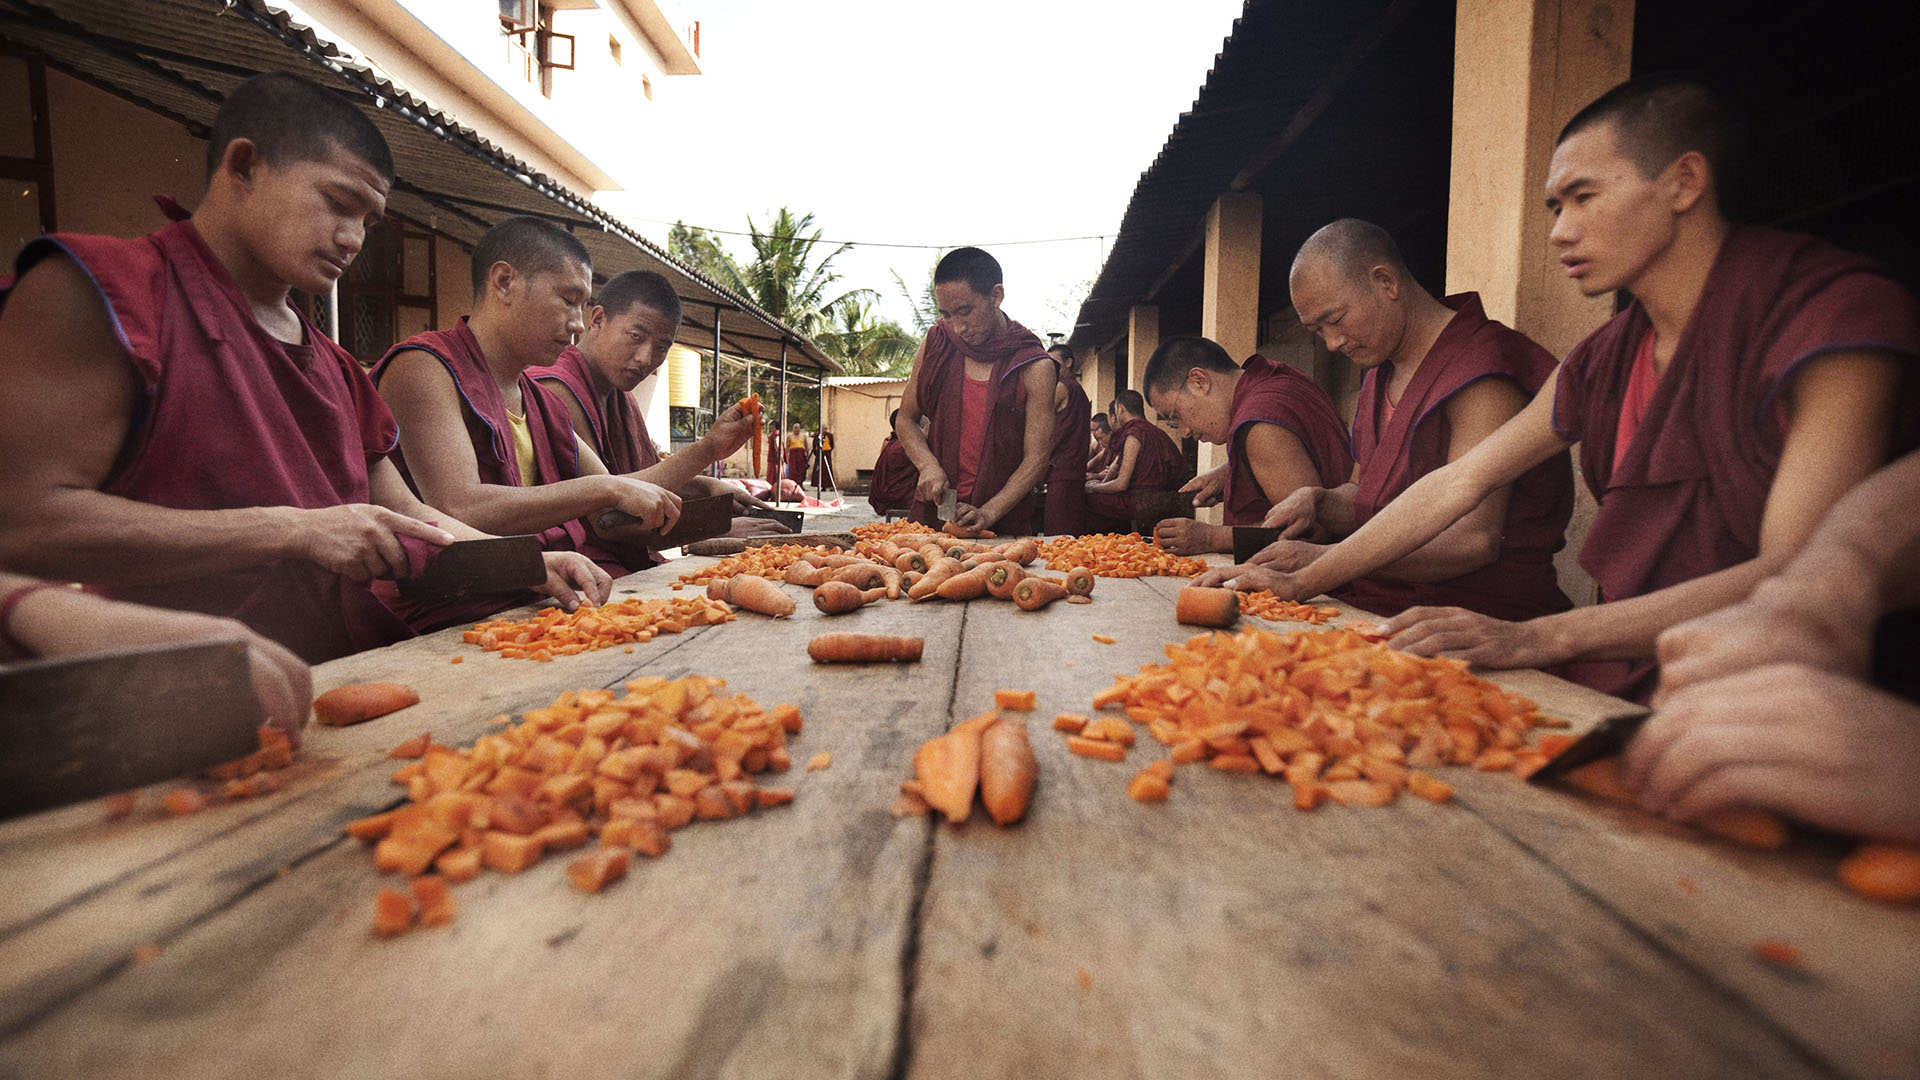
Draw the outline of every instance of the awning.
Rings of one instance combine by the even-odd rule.
[[[184,125],[194,136],[205,137],[220,101],[245,78],[267,70],[293,73],[346,93],[375,121],[392,149],[397,171],[389,208],[470,246],[494,223],[518,213],[538,216],[569,228],[588,247],[599,280],[629,269],[649,269],[667,276],[686,307],[678,341],[711,353],[717,316],[725,354],[837,372],[841,369],[809,340],[743,298],[689,268],[557,180],[538,171],[292,21],[289,15],[258,0],[64,0],[46,6],[22,0],[0,0],[0,37],[43,54],[51,67],[141,104]]]

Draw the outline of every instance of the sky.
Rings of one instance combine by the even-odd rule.
[[[702,75],[666,78],[655,89],[658,118],[644,135],[673,155],[674,164],[617,194],[608,206],[663,244],[670,221],[741,231],[782,205],[813,214],[824,239],[857,242],[834,262],[842,288],[873,288],[882,313],[910,326],[910,310],[889,272],[896,271],[914,288],[924,288],[939,246],[982,245],[1004,265],[1008,314],[1038,332],[1068,332],[1086,287],[1095,278],[1139,176],[1152,162],[1181,113],[1190,108],[1242,6],[1240,0],[1024,0],[939,4],[916,0],[686,0],[687,15],[701,22]],[[721,238],[737,258],[751,255],[745,236]]]

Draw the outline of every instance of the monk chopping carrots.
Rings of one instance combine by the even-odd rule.
[[[957,527],[982,531],[1006,521],[1011,532],[1031,528],[1034,489],[1048,472],[1053,444],[1053,394],[1059,376],[1037,336],[1001,311],[1005,293],[1000,265],[989,253],[970,247],[950,251],[935,267],[934,292],[941,318],[923,339],[904,393],[895,430],[919,473],[913,520],[935,525],[941,496],[951,491],[957,498]],[[923,433],[918,425],[923,415],[929,424]]]
[[[753,417],[736,405],[724,412],[700,439],[663,459],[651,439],[633,391],[659,371],[679,330],[682,307],[668,279],[652,271],[634,270],[616,275],[605,284],[585,315],[585,332],[550,365],[532,367],[527,373],[566,403],[576,436],[588,442],[609,472],[658,484],[686,498],[732,495],[737,515],[766,505],[741,489],[701,472],[736,451],[752,437]],[[786,532],[780,524],[767,519],[737,516],[728,535],[747,536]]]
[[[579,241],[555,225],[529,217],[508,218],[485,232],[472,253],[475,311],[448,330],[421,332],[394,346],[372,370],[372,378],[400,425],[400,465],[420,497],[499,532],[537,534],[548,551],[580,551],[616,577],[652,563],[636,534],[670,527],[679,512],[680,498],[657,484],[610,473],[594,451],[575,436],[566,403],[528,376],[528,369],[553,362],[582,328],[591,279],[589,256]],[[500,597],[410,599],[389,600],[420,633],[483,617],[482,606],[499,603]],[[638,523],[600,530],[587,519],[609,510],[624,512]]]
[[[1113,448],[1107,472],[1101,479],[1085,483],[1085,525],[1089,532],[1129,532],[1136,513],[1146,505],[1141,497],[1147,493],[1171,493],[1192,479],[1192,473],[1180,448],[1164,430],[1145,417],[1146,405],[1139,391],[1121,390],[1108,407],[1113,430],[1110,438]]]
[[[0,530],[0,565],[41,576],[83,580],[116,598],[234,618],[313,663],[409,637],[409,629],[369,590],[369,579],[406,576],[411,566],[402,538],[437,545],[485,535],[413,496],[388,457],[396,442],[395,421],[354,359],[308,323],[288,299],[291,288],[325,294],[359,252],[367,226],[382,214],[392,175],[391,155],[374,124],[338,94],[286,75],[269,73],[241,83],[218,111],[209,136],[209,187],[192,216],[167,200],[173,223],[136,240],[64,234],[33,240],[16,259],[18,278],[0,313]],[[571,607],[579,590],[598,603],[611,582],[584,557],[549,554],[544,592]]]
[[[1258,526],[1269,509],[1298,490],[1345,485],[1352,468],[1347,431],[1327,393],[1305,375],[1256,353],[1241,366],[1218,344],[1202,337],[1180,337],[1162,343],[1149,360],[1142,378],[1154,410],[1183,435],[1228,446],[1227,462],[1191,480],[1183,490],[1195,493],[1196,506],[1224,502],[1222,526],[1184,518],[1165,519],[1155,529],[1156,540],[1166,549],[1182,555],[1233,551],[1231,526]]]
[[[1646,76],[1618,86],[1578,113],[1562,131],[1550,164],[1546,195],[1556,220],[1549,239],[1569,277],[1587,296],[1628,289],[1634,302],[1576,347],[1523,411],[1464,456],[1421,478],[1348,538],[1296,572],[1251,566],[1209,571],[1202,584],[1231,581],[1293,599],[1318,594],[1405,558],[1531,469],[1579,441],[1582,471],[1600,506],[1580,559],[1599,583],[1604,603],[1516,623],[1456,608],[1413,607],[1386,624],[1398,646],[1417,653],[1454,655],[1493,667],[1545,666],[1578,659],[1576,678],[1613,694],[1643,700],[1653,690],[1655,638],[1666,627],[1738,601],[1794,554],[1837,499],[1913,438],[1914,407],[1909,367],[1920,350],[1920,320],[1912,297],[1877,264],[1807,237],[1731,223],[1722,210],[1722,189],[1733,181],[1741,128],[1712,89],[1685,77]]]
[[[1054,394],[1055,419],[1052,450],[1046,478],[1046,494],[1041,532],[1047,535],[1077,535],[1083,531],[1085,480],[1089,452],[1088,441],[1080,434],[1088,425],[1092,412],[1090,400],[1080,384],[1078,362],[1072,349],[1063,343],[1047,350],[1060,376]]]

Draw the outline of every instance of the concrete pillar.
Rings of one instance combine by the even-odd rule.
[[[1128,320],[1127,370],[1124,388],[1140,391],[1144,394],[1142,377],[1146,363],[1158,346],[1160,338],[1158,306],[1146,304],[1137,304],[1130,307]],[[1097,401],[1096,405],[1103,408],[1112,397],[1112,391],[1104,399]],[[1115,385],[1114,392],[1123,387]]]
[[[1629,76],[1635,0],[1457,0],[1446,292],[1479,291],[1489,316],[1516,327],[1560,358],[1613,312],[1613,295],[1586,298],[1567,280],[1547,244],[1553,221],[1544,204],[1547,171],[1558,130],[1584,105]],[[1575,560],[1596,508],[1584,485],[1576,484],[1576,506],[1556,568],[1562,588],[1578,603],[1593,603],[1598,591]]]
[[[1209,210],[1205,222],[1202,307],[1200,333],[1221,345],[1236,361],[1244,360],[1260,348],[1259,298],[1261,264],[1262,202],[1256,193],[1229,192],[1221,195]],[[1198,449],[1197,470],[1204,472],[1226,462],[1227,447],[1203,442]],[[1200,511],[1200,519],[1218,524],[1222,519],[1219,506]]]

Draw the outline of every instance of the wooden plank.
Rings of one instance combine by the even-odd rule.
[[[1243,1076],[1298,1075],[1816,1076],[1835,1071],[1770,1022],[1568,883],[1561,873],[1466,808],[1405,800],[1390,809],[1292,811],[1287,787],[1271,780],[1182,766],[1167,804],[1134,805],[1123,792],[1133,770],[1164,751],[1144,738],[1123,766],[1075,758],[1044,724],[1058,710],[1084,711],[1093,692],[1193,632],[1174,623],[1165,601],[1176,581],[1101,581],[1094,604],[1024,616],[975,607],[960,664],[958,713],[1000,685],[1032,686],[1041,697],[1033,728],[1041,783],[1027,821],[1017,829],[940,826],[920,925],[910,1017],[909,1075]],[[1517,803],[1556,801],[1508,776],[1459,775],[1463,787],[1505,787]],[[1093,627],[1114,629],[1115,646],[1090,644]]]
[[[111,971],[0,1043],[0,1054],[25,1072],[68,1071],[91,1076],[155,1075],[249,1076],[325,1071],[345,1075],[889,1076],[894,1065],[906,942],[930,838],[924,820],[895,821],[886,811],[912,747],[945,726],[964,608],[899,603],[828,621],[810,608],[779,622],[752,615],[623,659],[640,673],[717,675],[758,701],[799,703],[806,725],[794,742],[796,803],[735,822],[699,824],[674,833],[674,849],[595,898],[567,886],[561,854],[518,876],[490,874],[454,890],[462,909],[454,926],[380,942],[368,932],[373,894],[382,881],[360,843],[335,839],[283,877],[267,871],[181,926],[154,961]],[[825,628],[926,632],[927,658],[915,666],[820,668],[805,659],[805,637]],[[171,859],[33,927],[36,947],[57,948],[57,937],[140,920],[141,891],[163,875],[200,875],[201,852],[190,869]],[[543,679],[591,669],[574,659],[535,666]],[[819,749],[833,753],[831,769],[806,774],[798,766]],[[234,853],[261,859],[262,837],[233,837]]]

